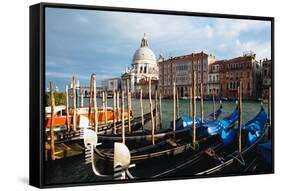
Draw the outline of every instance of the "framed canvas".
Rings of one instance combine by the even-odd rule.
[[[183,179],[192,178],[266,174],[274,172],[274,18],[270,17],[154,10],[46,3],[40,3],[30,7],[30,184],[39,188],[85,185]]]

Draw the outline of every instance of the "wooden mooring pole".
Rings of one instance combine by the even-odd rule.
[[[157,95],[158,97],[157,93],[158,95],[156,88],[155,91],[155,96],[154,94],[155,98],[155,129],[157,129],[158,123],[158,104]]]
[[[113,84],[113,134],[116,134],[116,95],[115,88],[115,84]]]
[[[107,99],[108,95],[107,91],[105,91],[105,123],[108,124],[108,111],[107,113],[108,107],[108,97]]]
[[[159,117],[160,129],[162,129],[162,97],[160,92],[159,94]]]
[[[90,91],[89,104],[88,115],[89,123],[89,127],[92,123],[91,116],[91,111],[93,103],[93,75],[91,75],[90,82]]]
[[[143,113],[143,107],[142,92],[142,88],[140,88],[140,109],[141,113],[140,111],[141,115],[141,118],[142,128],[144,131],[144,115],[143,117],[144,113],[143,115],[144,111]]]
[[[152,136],[152,142],[153,146],[155,144],[154,133],[154,128],[155,130],[154,124],[154,120],[153,109],[152,98],[150,97],[152,97],[151,93],[152,95],[151,90],[151,77],[149,77],[149,100],[150,108],[151,116],[151,120]]]
[[[239,133],[239,153],[241,153],[242,149],[242,102],[243,90],[243,86],[242,81],[240,81],[239,86],[239,103],[238,101],[239,108],[238,106],[239,110],[239,119],[238,123]]]
[[[120,120],[120,107],[119,98],[120,100],[119,94],[119,90],[116,90],[116,103],[117,117],[117,122],[121,121]]]
[[[126,90],[127,104],[127,112],[129,113],[129,79],[126,79]],[[129,121],[129,114],[127,116],[128,121],[128,125],[130,126]]]
[[[94,112],[94,122],[95,122],[94,124],[95,132],[98,133],[98,115],[97,102],[96,97],[97,99],[96,84],[96,76],[94,73],[93,78],[93,96]]]
[[[70,127],[69,116],[69,101],[68,90],[68,86],[67,84],[65,88],[66,100],[66,120],[67,130],[70,131]]]
[[[76,109],[76,85],[75,78],[73,75],[72,84],[73,87],[72,90],[73,106],[73,129],[76,133],[77,130],[76,123],[76,115],[77,117],[76,112],[77,112]]]
[[[130,114],[132,109],[131,108],[131,93],[129,90],[128,95],[128,104],[127,102],[128,106],[128,128],[130,134],[131,132],[131,115]]]
[[[204,120],[204,115],[203,100],[203,83],[201,83],[200,86],[200,94],[201,92],[200,98],[201,102],[200,106],[201,114],[201,124],[203,124]]]
[[[177,88],[176,90],[176,119],[180,118],[179,117],[179,93]]]
[[[53,139],[55,139],[54,134],[54,125],[55,109],[55,103],[54,92],[53,83],[51,80],[50,85],[50,97],[51,113],[51,117],[50,134],[50,142],[51,156],[52,160],[55,160],[55,143],[54,145],[55,140]]]
[[[189,116],[192,117],[193,116],[192,109],[192,99],[193,95],[192,97],[192,91],[193,87],[191,87],[190,89],[189,98],[190,96],[189,101]]]
[[[193,115],[192,114],[193,118],[192,133],[192,144],[195,149],[196,145],[196,74],[194,71],[193,86],[193,107],[192,111]]]
[[[215,109],[215,90],[214,88],[212,92],[213,104],[213,120],[216,120]]]
[[[121,114],[122,128],[122,143],[125,144],[125,126],[124,119],[125,121],[124,116],[124,109],[125,111],[124,102],[124,92],[122,89],[121,96]]]
[[[106,112],[105,107],[105,91],[102,91],[102,113],[103,113],[102,117],[102,121],[105,123],[105,121],[103,118],[105,114],[105,110]],[[103,120],[104,120],[104,121],[103,121]]]
[[[173,84],[173,131],[175,135],[176,125],[176,86],[174,81]]]

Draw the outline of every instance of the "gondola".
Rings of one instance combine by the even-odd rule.
[[[215,144],[209,145],[209,147],[201,149],[200,151],[192,155],[188,155],[188,153],[184,153],[181,157],[174,157],[170,159],[158,161],[158,163],[144,162],[141,164],[137,165],[135,169],[130,170],[129,175],[132,178],[142,177],[143,178],[154,178],[172,176],[181,176],[204,175],[219,173],[221,174],[226,173],[233,173],[238,172],[242,168],[237,168],[245,165],[245,161],[247,157],[252,156],[253,153],[256,154],[256,149],[258,145],[263,139],[265,135],[265,131],[267,115],[262,107],[260,111],[253,119],[246,123],[243,127],[242,140],[242,150],[240,154],[237,148],[238,142],[236,141],[238,128],[225,128],[219,133],[220,141]],[[147,172],[151,166],[152,164],[153,168],[150,172],[149,176],[147,176]],[[251,139],[250,133],[252,135],[254,134],[258,136],[254,139]],[[164,170],[162,164],[166,166]]]
[[[70,131],[69,133],[67,130],[61,131],[57,131],[56,134],[55,143],[59,143],[71,141],[75,141],[83,139],[83,130],[82,126],[86,126],[89,128],[94,128],[92,127],[88,127],[89,121],[86,116],[80,116],[79,121],[78,127],[79,131],[75,132],[77,133]],[[113,131],[114,124],[112,123],[108,123],[110,124],[99,125],[98,128],[98,134],[101,135],[111,135]],[[142,121],[140,116],[131,120],[131,131],[134,132],[139,130],[142,126]],[[121,125],[122,125],[121,121],[117,121],[119,122],[116,122],[116,136],[120,136],[121,130]],[[151,120],[151,112],[144,114],[144,124]],[[125,126],[128,126],[128,120],[125,120]],[[47,130],[46,132],[47,140],[49,139],[48,135],[49,135]],[[127,127],[125,131],[128,131]],[[155,112],[155,111],[156,110],[152,111]]]
[[[214,146],[211,146],[204,150],[196,156],[189,157],[184,160],[176,167],[173,167],[171,170],[159,173],[154,177],[173,176],[203,175],[220,173],[221,174],[226,173],[230,173],[241,172],[240,170],[245,164],[247,157],[251,156],[256,150],[258,144],[261,143],[265,135],[265,130],[267,118],[267,114],[262,107],[259,112],[253,119],[249,121],[243,126],[242,131],[242,148],[241,152],[238,152],[238,145],[237,136],[238,128],[226,128],[220,132],[221,143]],[[256,135],[255,139],[250,139],[254,134]],[[180,170],[178,167],[180,165]]]
[[[141,147],[139,146],[144,146],[151,143],[152,139],[152,134],[151,130],[141,130],[143,131],[138,131],[131,133],[127,133],[125,137],[125,141],[127,146],[131,149],[135,148],[136,146]],[[175,132],[174,133],[173,128],[163,129],[158,131],[154,133],[154,140],[159,142],[166,139],[173,137],[175,137],[179,138],[184,137],[189,134],[192,126],[190,123],[188,127],[187,126],[180,128],[180,123],[180,119],[177,120],[178,127],[177,127]],[[110,134],[112,135],[99,135],[99,141],[103,143],[104,145],[108,147],[112,147],[115,141],[116,142],[120,142],[123,138],[119,135],[114,135]],[[205,130],[208,125],[208,123],[216,119],[221,115],[222,111],[222,106],[219,106],[221,107],[214,112],[216,113],[213,113],[206,117],[203,124],[201,124],[201,122],[196,125],[196,127],[200,132],[202,131],[201,126],[204,126],[203,130],[204,128]],[[199,133],[200,135],[203,133]]]
[[[196,117],[195,121],[196,127],[199,127],[204,126],[204,125],[216,120],[221,114],[223,110],[222,105],[220,105],[220,108],[206,117],[204,117],[202,121],[201,117]],[[192,127],[193,121],[192,117],[181,117],[176,120],[176,128],[177,130],[187,128],[187,129],[191,129]],[[171,127],[173,124],[173,122],[171,122]],[[203,124],[202,122],[203,120]]]
[[[64,105],[58,105],[60,106],[55,106],[54,111],[54,118],[53,127],[65,127],[67,124],[66,106]],[[107,121],[109,122],[113,122],[114,113],[113,108],[109,107],[108,107],[106,111],[103,108],[99,107],[97,112],[98,116],[97,117],[99,122],[99,126],[103,126],[106,121],[106,114],[107,116]],[[49,106],[45,108],[45,129],[49,129],[51,125],[51,107]],[[76,109],[77,113],[76,114],[76,121],[79,121],[79,117],[82,116],[88,117],[88,113],[89,111],[88,107],[80,107]],[[73,124],[73,110],[69,110],[71,111],[68,117],[69,124]],[[91,118],[91,122],[94,123],[94,111],[92,107]],[[115,116],[121,116],[121,112],[115,112]],[[127,118],[130,112],[126,111],[125,112],[125,118]],[[130,115],[132,118],[132,112],[131,110]]]
[[[237,141],[233,141],[229,146],[224,147],[217,151],[214,151],[224,160],[219,164],[213,166],[213,167],[198,173],[198,175],[207,174],[225,173],[230,172],[239,172],[246,165],[246,160],[252,156],[257,154],[257,149],[259,144],[263,142],[266,132],[267,113],[265,111],[263,107],[261,107],[260,111],[253,119],[249,121],[243,126],[242,139],[242,149],[239,153]]]
[[[211,146],[212,145],[216,145],[220,143],[220,135],[214,135],[203,137],[197,137],[196,146],[192,145],[191,140],[191,136],[187,136],[180,138],[175,139],[173,138],[167,139],[156,144],[134,149],[130,151],[130,159],[131,163],[137,166],[147,162],[148,161],[156,161],[161,163],[162,159],[173,158],[175,156],[179,157],[183,154],[187,155],[190,157],[195,155],[201,151]],[[93,146],[90,151],[92,160],[92,166],[96,175],[107,175],[109,176],[113,174],[114,153],[112,148],[100,148]]]

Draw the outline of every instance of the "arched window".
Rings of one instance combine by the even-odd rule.
[[[140,72],[141,74],[143,69],[141,65],[140,70]]]
[[[147,73],[147,67],[145,65],[144,69],[144,73]]]

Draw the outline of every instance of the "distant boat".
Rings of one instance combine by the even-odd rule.
[[[228,101],[229,99],[226,97],[222,97],[223,102],[224,101]]]
[[[190,97],[184,96],[183,97],[179,97],[181,98],[179,99],[186,100],[190,99]],[[202,98],[199,96],[195,96],[195,97],[197,100]]]
[[[181,98],[179,99],[186,100],[190,99],[190,97],[184,96],[183,97],[179,97]]]

